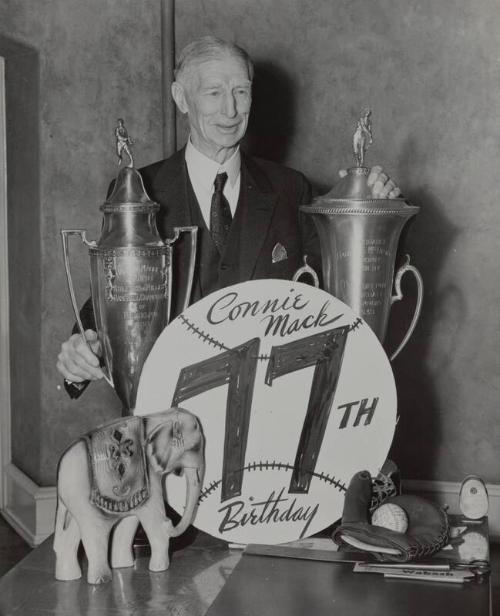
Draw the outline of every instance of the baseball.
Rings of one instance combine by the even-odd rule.
[[[396,532],[405,533],[408,527],[408,518],[403,508],[395,504],[390,503],[386,503],[377,508],[372,515],[372,525],[382,527]]]

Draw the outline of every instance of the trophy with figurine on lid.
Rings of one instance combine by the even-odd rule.
[[[191,233],[190,254],[184,308],[189,304],[193,282],[196,251],[197,227],[175,227],[173,238],[162,239],[158,232],[156,218],[160,205],[151,200],[146,191],[140,173],[135,169],[131,149],[133,143],[122,119],[118,119],[118,124],[115,130],[116,150],[121,165],[125,154],[130,162],[120,169],[111,193],[100,208],[103,213],[101,236],[96,242],[88,240],[84,229],[65,229],[61,231],[65,266],[72,304],[80,334],[85,339],[83,327],[76,301],[70,266],[68,241],[70,236],[78,236],[88,248],[90,260],[90,274],[92,302],[98,335],[102,346],[107,380],[114,388],[123,405],[123,415],[133,415],[139,380],[144,363],[156,339],[169,322],[172,293],[172,246],[183,232]]]
[[[411,272],[415,277],[417,284],[417,300],[412,320],[402,341],[392,354],[391,359],[396,357],[411,337],[419,318],[423,293],[423,282],[420,274],[407,257],[405,262],[394,275],[396,255],[401,231],[408,220],[419,212],[419,207],[408,204],[404,198],[373,198],[371,187],[367,184],[370,168],[364,165],[366,151],[373,141],[372,136],[371,109],[365,109],[360,115],[353,138],[353,149],[355,163],[328,193],[313,200],[312,205],[305,205],[300,208],[303,213],[313,218],[320,240],[324,289],[348,305],[367,322],[382,343],[385,337],[391,306],[394,302],[402,299],[401,280],[405,272]],[[294,277],[313,272],[312,268],[305,264]],[[394,282],[395,294],[391,293]]]

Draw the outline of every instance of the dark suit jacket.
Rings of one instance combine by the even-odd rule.
[[[158,219],[158,226],[161,237],[171,237],[175,226],[197,225],[199,229],[198,259],[195,272],[195,283],[191,300],[195,301],[215,290],[244,281],[265,278],[291,278],[302,262],[304,251],[313,251],[313,259],[316,254],[318,244],[309,219],[302,224],[298,205],[309,203],[311,198],[311,188],[304,176],[300,173],[272,162],[250,157],[242,153],[240,195],[226,250],[220,259],[202,217],[191,187],[185,162],[183,149],[167,159],[144,168],[141,172],[147,192],[161,207]],[[180,293],[174,299],[173,317],[178,314],[185,285],[188,250],[188,236],[180,238],[174,246],[174,284]],[[272,253],[277,244],[281,244],[286,252],[286,258],[273,263]]]
[[[241,171],[240,194],[226,249],[223,255],[219,257],[197,203],[188,175],[184,148],[169,158],[140,169],[146,190],[152,200],[161,204],[157,219],[158,229],[162,238],[173,237],[175,227],[195,225],[199,228],[198,249],[191,303],[213,291],[230,285],[249,280],[267,278],[291,279],[296,270],[303,264],[302,258],[305,253],[310,257],[308,261],[319,271],[319,244],[311,219],[300,214],[298,206],[311,202],[311,187],[303,174],[270,161],[251,157],[241,152]],[[173,276],[172,319],[180,313],[186,293],[186,279],[189,250],[189,234],[182,234],[173,246]],[[84,328],[96,329],[90,299],[82,309],[81,315]],[[273,257],[273,250],[279,243],[286,250],[280,252],[287,257],[277,261]]]

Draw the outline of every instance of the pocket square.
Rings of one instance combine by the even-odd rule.
[[[284,260],[288,258],[287,252],[285,248],[282,244],[278,242],[274,247],[272,251],[272,263],[276,263]]]

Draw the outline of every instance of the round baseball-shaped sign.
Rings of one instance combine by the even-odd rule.
[[[301,283],[274,279],[245,282],[216,292],[195,303],[165,328],[145,362],[139,385],[136,414],[151,414],[176,405],[189,410],[199,417],[205,437],[205,476],[194,526],[232,543],[282,543],[315,534],[340,518],[348,482],[357,471],[366,470],[376,475],[386,458],[395,430],[397,404],[396,391],[391,365],[374,332],[348,306],[326,292]],[[185,479],[169,474],[166,484],[168,502],[182,513],[185,495]]]

